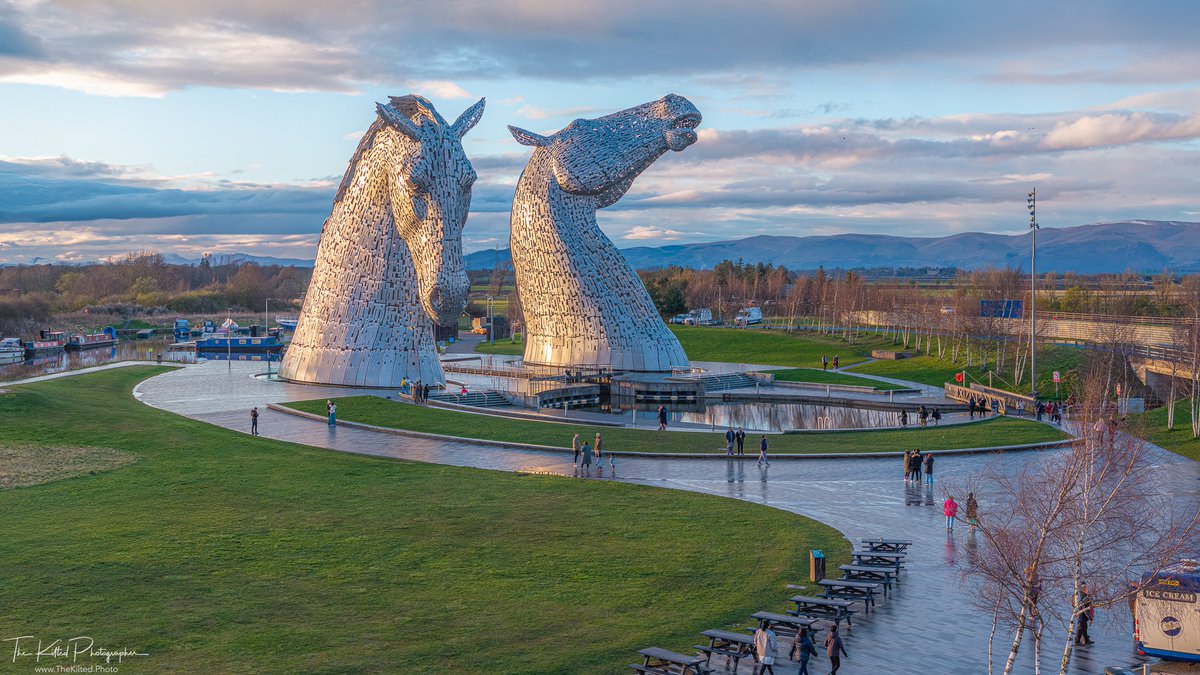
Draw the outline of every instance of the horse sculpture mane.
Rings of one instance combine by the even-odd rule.
[[[510,221],[512,258],[525,319],[526,363],[562,367],[590,367],[663,372],[689,363],[677,339],[665,326],[642,282],[596,223],[596,210],[618,202],[638,175],[668,150],[681,151],[696,141],[701,114],[687,99],[673,95],[594,120],[577,120],[556,134],[544,136],[509,126],[518,142],[536,147],[518,183]]]
[[[313,274],[293,339],[281,365],[280,377],[301,382],[394,388],[405,378],[434,384],[444,380],[434,341],[434,326],[455,321],[465,306],[469,284],[462,260],[461,239],[475,174],[462,149],[461,138],[481,117],[485,103],[482,99],[449,125],[423,97],[408,95],[377,106],[378,115],[358,145],[336,195],[331,215],[324,224]]]

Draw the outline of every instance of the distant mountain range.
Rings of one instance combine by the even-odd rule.
[[[707,270],[725,259],[770,263],[796,270],[907,267],[913,268],[932,267],[970,269],[989,267],[1029,270],[1030,238],[1028,232],[1014,235],[963,233],[940,237],[905,237],[875,234],[847,234],[823,236],[756,236],[738,240],[622,249],[623,254],[635,269],[658,269],[673,265]],[[1043,228],[1038,232],[1038,270],[1092,274],[1126,271],[1157,272],[1168,269],[1174,272],[1200,272],[1200,223],[1168,221],[1126,221],[1061,228]],[[508,249],[480,251],[466,256],[467,269],[493,269],[497,261],[510,261]]]
[[[736,240],[690,244],[630,247],[621,251],[635,269],[659,269],[673,265],[709,270],[724,259],[770,263],[794,270],[885,268],[946,268],[975,269],[987,267],[1029,269],[1030,238],[1028,232],[1011,235],[964,233],[938,237],[906,237],[877,234],[847,234],[823,236],[757,236]],[[1060,228],[1043,228],[1038,233],[1038,271],[1074,272],[1088,274],[1130,271],[1153,273],[1167,269],[1177,273],[1200,272],[1200,223],[1190,222],[1135,220]],[[235,253],[212,256],[213,264],[248,263],[301,267],[313,267],[312,259],[295,259]],[[491,270],[500,262],[511,263],[509,248],[478,251],[464,257],[468,270]],[[165,263],[198,265],[199,259],[186,258],[174,253],[164,253]],[[38,259],[33,264],[62,262]]]

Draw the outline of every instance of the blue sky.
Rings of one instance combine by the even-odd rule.
[[[688,97],[705,115],[696,146],[661,158],[618,205],[601,213],[601,225],[619,246],[722,240],[757,234],[883,233],[920,236],[966,231],[1020,232],[1025,226],[1024,193],[1037,185],[1043,227],[1129,219],[1200,221],[1200,41],[1200,4],[1189,2],[909,2],[850,0],[755,2],[442,1],[321,3],[310,0],[176,0],[10,0],[0,3],[0,189],[0,262],[97,259],[143,249],[197,257],[205,251],[310,258],[346,163],[374,114],[374,101],[410,92],[426,95],[451,120],[482,95],[489,101],[483,119],[463,143],[480,176],[463,242],[467,251],[508,245],[508,202],[530,150],[510,139],[507,123],[542,132],[675,93]]]

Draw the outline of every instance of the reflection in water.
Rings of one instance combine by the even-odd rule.
[[[922,498],[921,489],[919,485],[910,481],[906,481],[904,485],[905,506],[922,506]]]
[[[749,432],[760,431],[780,431],[810,429],[855,429],[899,426],[898,412],[812,404],[753,402],[723,403],[667,405],[669,424],[685,423],[719,429],[742,427]],[[627,422],[632,422],[634,412],[628,407],[593,406],[577,408],[586,412],[602,412],[621,417]],[[643,411],[638,421],[653,419],[653,411]]]
[[[164,361],[194,361],[194,353],[186,352],[169,352],[166,347],[171,343],[164,339],[152,339],[150,340],[123,340],[116,345],[111,347],[78,351],[65,351],[54,354],[44,354],[32,359],[26,359],[10,363],[0,364],[0,381],[14,380],[95,366],[117,361],[132,360],[156,360],[160,355]]]
[[[925,506],[934,506],[933,489],[932,485],[927,484],[925,488]]]
[[[956,557],[957,551],[953,531],[947,529],[945,549],[944,548],[946,564],[952,567],[956,565]]]

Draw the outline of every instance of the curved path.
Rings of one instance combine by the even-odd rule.
[[[950,536],[944,528],[941,488],[909,486],[901,479],[899,462],[823,459],[802,462],[780,462],[761,469],[750,462],[622,457],[614,475],[606,468],[598,478],[702,492],[764,504],[812,517],[841,530],[853,543],[865,536],[891,536],[914,540],[900,587],[847,633],[846,673],[937,673],[972,675],[986,672],[986,642],[991,616],[973,607],[959,579],[963,564],[972,554],[977,542],[961,528]],[[150,405],[238,431],[248,432],[250,406],[260,407],[260,432],[267,437],[348,452],[487,469],[577,475],[563,454],[501,448],[470,443],[411,438],[347,427],[329,428],[326,424],[264,409],[267,403],[345,395],[345,389],[286,384],[253,377],[262,364],[213,362],[189,366],[149,379],[135,389],[135,396]],[[1099,673],[1107,666],[1137,662],[1126,622],[1100,618],[1094,629],[1097,644],[1077,652],[1072,672]],[[1181,494],[1198,492],[1200,465],[1163,451],[1158,460],[1163,469],[1164,489]],[[1034,456],[1030,453],[945,458],[937,464],[937,481],[950,484],[993,460],[1014,465]],[[1032,672],[1031,646],[1022,649],[1022,672]],[[781,611],[791,593],[780,587],[776,606],[760,608]],[[1002,660],[1008,648],[998,639],[995,651]],[[746,542],[751,545],[789,546],[788,542]],[[1048,653],[1045,662],[1053,667],[1059,654]],[[822,653],[813,672],[827,664]],[[808,551],[796,549],[796,556],[807,557]]]

